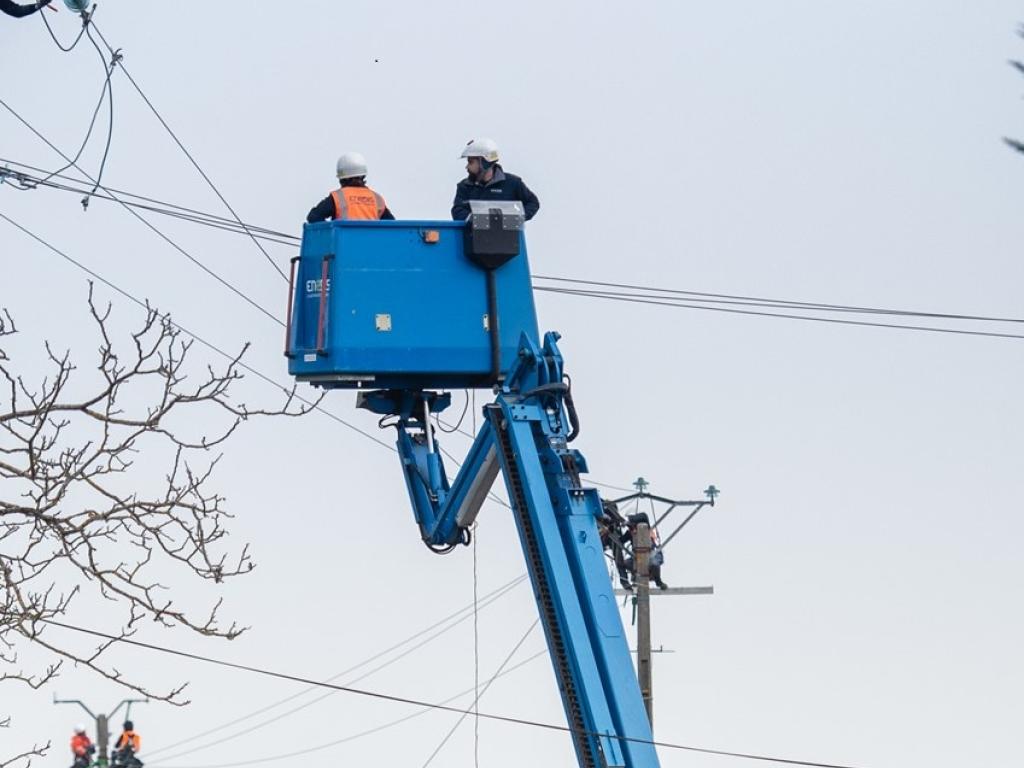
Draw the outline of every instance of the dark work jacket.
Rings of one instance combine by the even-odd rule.
[[[526,185],[520,177],[503,171],[500,164],[495,164],[493,178],[486,184],[479,184],[469,177],[458,183],[451,211],[452,219],[458,221],[465,220],[470,214],[469,200],[499,200],[504,201],[517,200],[522,202],[526,220],[531,220],[540,208],[539,199]]]
[[[0,11],[7,15],[15,17],[24,17],[32,14],[39,10],[40,6],[35,3],[28,5],[21,5],[10,0],[0,0]],[[45,5],[49,4],[49,0],[42,4]]]

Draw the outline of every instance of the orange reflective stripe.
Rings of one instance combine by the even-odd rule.
[[[343,219],[348,218],[347,213],[347,206],[346,201],[341,188],[330,192],[334,203],[334,219]]]

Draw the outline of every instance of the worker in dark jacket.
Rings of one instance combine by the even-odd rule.
[[[637,526],[642,523],[649,526],[650,534],[650,549],[648,555],[648,576],[662,590],[668,589],[668,585],[662,580],[661,569],[664,563],[664,555],[661,547],[657,529],[650,525],[650,520],[646,513],[641,512],[627,516],[627,535],[631,544],[631,550],[635,551]],[[626,567],[636,576],[636,561],[631,553],[626,560]]]
[[[18,18],[28,16],[33,14],[49,4],[53,0],[40,0],[29,5],[22,5],[11,0],[0,0],[0,11],[7,15]]]
[[[313,208],[307,216],[307,222],[312,223],[332,219],[363,220],[393,220],[395,217],[387,207],[383,197],[366,185],[367,163],[363,155],[355,152],[346,152],[337,160],[336,171],[340,186]]]
[[[616,503],[610,500],[602,499],[602,515],[598,522],[598,528],[603,549],[610,552],[619,576],[621,586],[627,590],[632,590],[632,585],[626,561],[628,534],[624,531],[625,521],[619,511]]]
[[[532,219],[539,209],[540,205],[538,198],[526,185],[520,177],[505,172],[499,163],[499,155],[496,143],[489,139],[470,140],[460,156],[468,161],[466,167],[468,177],[458,183],[451,211],[452,219],[459,221],[464,220],[470,215],[470,200],[492,200],[507,201],[514,200],[522,202],[526,221]]]

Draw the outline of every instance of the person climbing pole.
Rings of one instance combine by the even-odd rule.
[[[664,564],[664,555],[658,534],[657,529],[650,524],[650,520],[647,514],[642,512],[637,514],[629,515],[627,519],[627,537],[630,542],[631,553],[626,560],[626,565],[629,571],[636,577],[636,563],[632,553],[635,549],[637,526],[642,523],[650,527],[650,548],[648,558],[648,575],[650,579],[659,589],[664,590],[668,589],[668,584],[663,581],[661,574],[661,569]]]
[[[53,0],[40,0],[29,5],[24,5],[17,3],[12,0],[0,0],[0,12],[12,17],[19,18],[30,16],[50,4]]]
[[[602,516],[597,523],[604,550],[610,552],[618,574],[621,586],[627,590],[632,590],[632,584],[626,562],[628,539],[628,534],[625,530],[625,521],[622,517],[615,502],[610,500],[602,499]]]

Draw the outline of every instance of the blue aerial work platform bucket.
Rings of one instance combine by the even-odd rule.
[[[515,362],[522,334],[540,344],[521,215],[503,215],[493,202],[487,212],[477,211],[466,222],[406,221],[333,221],[305,225],[300,256],[293,260],[286,345],[290,375],[323,388],[426,389],[484,388],[494,386]]]

